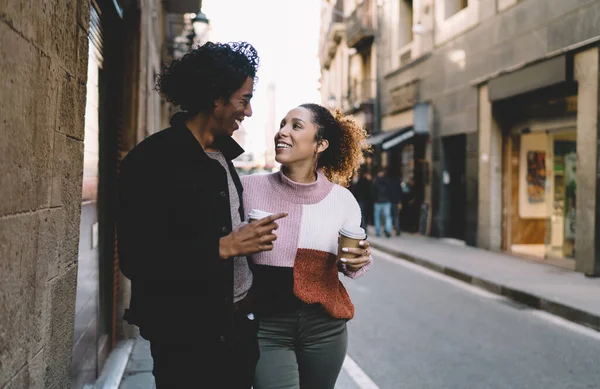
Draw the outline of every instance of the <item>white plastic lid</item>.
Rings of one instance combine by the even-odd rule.
[[[366,239],[366,234],[364,229],[358,226],[354,227],[354,226],[347,226],[342,228],[339,232],[340,234],[353,239]]]
[[[252,209],[248,216],[248,219],[257,220],[273,215],[275,213],[272,213],[256,209]]]

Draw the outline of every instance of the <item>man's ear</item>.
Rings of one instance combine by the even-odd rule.
[[[221,98],[217,99],[216,99],[213,104],[213,108],[222,107],[226,106],[227,105],[227,101],[225,99]]]
[[[317,148],[317,153],[321,153],[327,149],[329,145],[329,144],[328,140],[324,139],[323,139],[318,143]]]

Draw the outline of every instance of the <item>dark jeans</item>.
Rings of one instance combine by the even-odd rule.
[[[392,208],[391,212],[392,216],[392,224],[397,234],[400,234],[401,229],[399,204],[397,203],[392,203]]]
[[[254,385],[254,389],[333,389],[345,358],[347,347],[347,336],[346,320],[332,318],[318,305],[305,305],[293,312],[269,315],[260,318],[260,327],[258,335],[260,348],[260,359],[257,365]]]
[[[151,340],[151,352],[154,362],[153,374],[155,378],[157,389],[196,389],[205,388],[250,389],[253,381],[256,363],[259,356],[256,334],[258,327],[256,320],[249,320],[245,313],[237,312],[235,316],[235,339],[233,348],[229,348],[223,343],[212,345],[187,344],[179,345],[165,344]]]

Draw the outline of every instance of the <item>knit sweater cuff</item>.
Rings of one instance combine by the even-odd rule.
[[[356,278],[360,277],[368,271],[372,265],[373,261],[373,259],[371,255],[369,261],[365,266],[356,271],[352,271],[348,269],[346,264],[341,264],[340,269],[343,274],[348,277],[352,279],[356,279]]]

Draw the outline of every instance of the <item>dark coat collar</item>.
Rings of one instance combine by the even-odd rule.
[[[186,126],[185,122],[188,116],[187,112],[178,112],[171,117],[170,123],[173,129],[175,129],[177,133],[181,134],[181,141],[190,147],[190,150],[196,154],[205,158],[209,158],[206,153],[192,133]],[[215,145],[229,162],[244,153],[244,149],[230,136],[220,136],[215,139]]]

